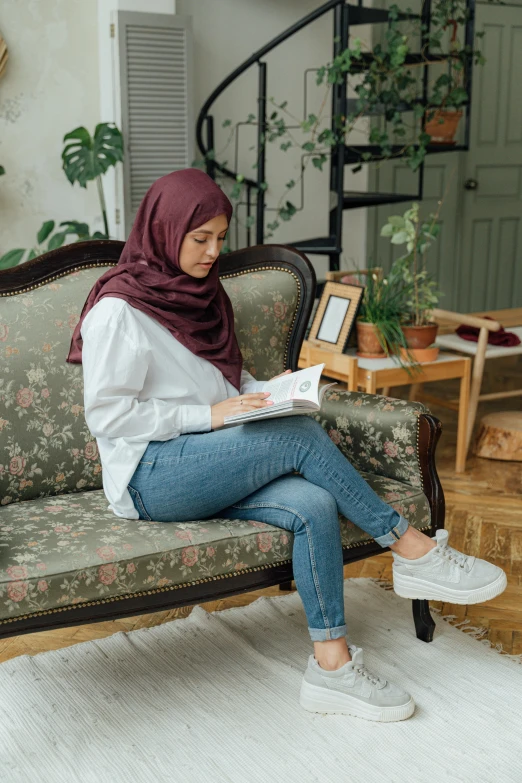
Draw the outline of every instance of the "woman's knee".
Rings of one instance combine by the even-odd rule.
[[[329,491],[302,478],[296,476],[289,485],[293,490],[288,497],[288,505],[299,518],[311,525],[320,524],[324,530],[328,525],[338,525],[338,510],[337,503],[334,497]]]
[[[324,431],[322,427],[318,421],[314,419],[311,415],[306,414],[304,415],[300,415],[293,417],[293,418],[298,426],[306,431],[315,432],[319,431],[322,432]]]
[[[308,443],[315,443],[325,437],[328,437],[320,423],[308,415],[299,415],[288,417],[285,422],[284,428],[287,435],[296,437]]]

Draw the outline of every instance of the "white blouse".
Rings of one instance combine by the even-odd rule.
[[[117,297],[104,297],[85,316],[81,329],[85,416],[88,427],[97,440],[102,466],[103,489],[109,502],[108,508],[119,517],[138,519],[138,515],[127,487],[150,441],[166,441],[182,434],[211,431],[211,406],[238,394],[262,391],[265,382],[256,380],[243,368],[240,393],[211,362],[194,354],[184,346],[159,322]]]

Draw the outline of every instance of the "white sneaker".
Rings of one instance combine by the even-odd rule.
[[[507,578],[505,572],[500,568],[484,560],[458,552],[447,544],[448,531],[440,528],[433,539],[437,545],[425,555],[416,559],[403,558],[392,550],[393,561],[393,584],[395,593],[404,598],[417,599],[438,600],[455,604],[473,604],[488,601],[499,595],[507,588]]]
[[[300,705],[307,711],[332,714],[346,714],[371,720],[384,722],[404,720],[413,714],[415,707],[413,699],[406,691],[382,678],[378,678],[367,670],[363,662],[363,649],[354,645],[348,645],[352,660],[335,671],[328,671],[321,668],[313,655],[309,656],[308,666],[303,677],[300,695]]]

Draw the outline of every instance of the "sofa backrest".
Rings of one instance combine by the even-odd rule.
[[[102,488],[102,471],[96,441],[88,429],[84,416],[82,366],[66,363],[71,337],[88,294],[98,277],[114,264],[97,265],[53,275],[52,280],[0,298],[0,504],[5,505],[13,502],[63,493]],[[265,266],[258,269],[229,269],[222,273],[223,284],[233,303],[236,321],[236,332],[246,367],[257,379],[266,379],[282,371],[288,364],[288,351],[291,337],[295,337],[296,312],[302,301],[299,278],[287,269]],[[0,274],[0,296],[2,292],[1,281],[6,272]]]

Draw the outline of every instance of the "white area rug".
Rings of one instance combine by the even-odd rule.
[[[364,648],[367,666],[408,689],[416,702],[416,713],[407,721],[379,724],[347,716],[309,714],[297,704],[301,678],[311,647],[299,594],[261,598],[249,606],[209,614],[197,606],[188,618],[36,655],[24,655],[0,665],[0,780],[4,783],[146,783],[154,781],[188,783],[405,783],[457,783],[519,783],[522,778],[522,669],[519,658],[505,656],[438,617],[434,641],[426,644],[415,637],[410,601],[400,598],[373,579],[357,578],[345,582],[346,610],[350,641]]]

